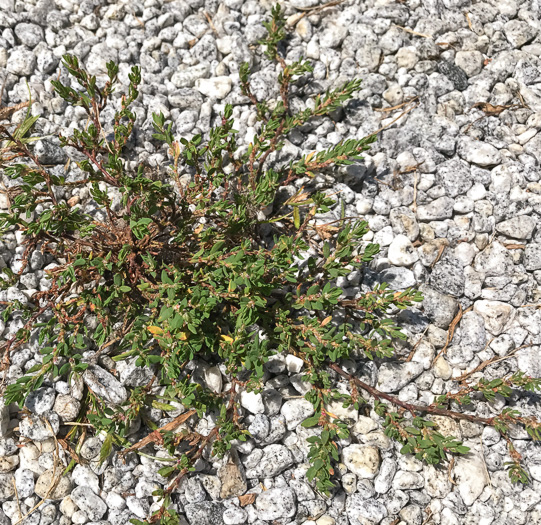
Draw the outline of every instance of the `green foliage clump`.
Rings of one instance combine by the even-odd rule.
[[[458,440],[443,437],[419,412],[430,413],[430,409],[408,405],[379,392],[343,372],[338,363],[347,358],[388,358],[393,356],[393,340],[406,338],[389,314],[421,300],[420,293],[410,288],[398,294],[381,285],[353,299],[345,299],[335,280],[361,269],[377,255],[379,246],[362,241],[369,230],[366,222],[346,218],[324,225],[315,219],[335,206],[338,198],[313,190],[311,180],[322,170],[356,161],[376,137],[346,140],[327,150],[309,153],[277,169],[269,155],[280,150],[288,133],[317,116],[326,116],[348,100],[361,84],[356,79],[314,98],[311,108],[295,114],[289,109],[289,88],[313,69],[305,59],[288,65],[277,50],[286,35],[282,10],[274,8],[264,44],[266,57],[280,65],[278,101],[258,101],[250,89],[250,73],[247,63],[240,68],[240,87],[257,114],[258,132],[244,152],[237,146],[232,107],[228,105],[206,140],[201,135],[178,140],[163,114],[153,115],[154,139],[167,145],[170,161],[165,179],[139,166],[135,173],[126,169],[126,146],[135,126],[135,113],[129,108],[137,98],[141,77],[139,67],[132,68],[127,94],[122,96],[111,127],[101,115],[110,103],[118,82],[118,66],[108,63],[108,80],[102,88],[74,56],[64,56],[64,65],[83,90],[77,90],[54,80],[54,90],[70,104],[83,107],[89,117],[87,127],[59,140],[63,146],[69,146],[85,157],[77,164],[85,177],[74,181],[51,173],[31,152],[26,141],[0,126],[1,138],[10,141],[9,152],[0,161],[6,175],[18,184],[9,213],[0,214],[0,228],[23,232],[26,247],[19,273],[6,275],[3,286],[13,286],[36,249],[53,256],[60,264],[48,272],[51,288],[36,293],[28,306],[15,302],[3,312],[5,318],[20,313],[25,325],[3,347],[4,362],[33,336],[39,339],[41,362],[4,390],[5,403],[22,403],[29,392],[56,378],[83,377],[99,362],[126,361],[154,371],[146,384],[128,389],[128,400],[115,405],[87,387],[79,419],[108,434],[100,459],[105,460],[115,445],[133,450],[126,438],[132,425],[150,407],[167,413],[182,406],[187,412],[175,419],[176,424],[214,411],[219,414],[215,427],[206,436],[193,432],[174,433],[169,427],[153,433],[153,442],[171,452],[160,472],[172,480],[163,492],[164,506],[150,521],[171,524],[178,522],[175,512],[169,509],[170,494],[209,445],[218,456],[248,437],[237,403],[241,390],[260,390],[269,358],[278,354],[294,355],[304,362],[304,379],[313,386],[305,396],[314,406],[315,415],[302,424],[319,429],[309,439],[311,465],[306,475],[324,493],[333,489],[333,464],[339,460],[339,440],[349,436],[348,424],[328,411],[331,401],[360,409],[366,405],[357,388],[372,394],[388,435],[403,443],[402,451],[434,464],[446,460],[447,454],[468,452]],[[230,389],[217,393],[193,378],[190,365],[196,358],[222,367],[230,379]],[[91,214],[78,205],[71,206],[58,196],[77,187],[88,187],[97,209]],[[302,188],[284,201],[276,199],[281,189],[300,179]],[[336,374],[348,377],[350,395],[334,388]],[[453,413],[440,407],[451,400],[441,397],[433,413]],[[514,414],[497,421],[504,432]],[[499,386],[491,383],[478,386],[484,394]],[[398,412],[379,402],[380,398],[396,404]],[[73,427],[68,438],[76,440],[79,427]],[[519,376],[516,381],[528,387],[528,380]],[[146,418],[147,427],[156,431],[156,425]],[[27,163],[13,162],[18,157]]]

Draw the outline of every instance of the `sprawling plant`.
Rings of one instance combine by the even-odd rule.
[[[288,64],[278,51],[286,36],[283,12],[276,6],[267,25],[268,37],[262,41],[267,59],[280,64],[278,101],[260,101],[252,94],[248,64],[240,68],[241,90],[258,115],[257,135],[244,151],[237,146],[232,107],[228,105],[206,139],[200,135],[178,140],[163,114],[154,115],[155,140],[166,144],[170,159],[166,177],[153,174],[141,166],[134,173],[126,170],[126,146],[135,126],[135,114],[130,108],[138,96],[140,69],[132,67],[127,92],[118,100],[113,122],[105,122],[102,111],[113,102],[119,67],[109,62],[107,82],[101,88],[74,56],[65,55],[63,65],[77,82],[74,88],[53,80],[54,91],[71,105],[82,106],[88,116],[87,127],[59,140],[85,158],[77,163],[84,176],[72,180],[48,170],[32,152],[23,132],[0,126],[0,138],[7,141],[0,160],[5,175],[11,180],[11,211],[0,215],[2,231],[20,231],[26,246],[16,272],[6,269],[3,287],[14,286],[36,251],[51,255],[58,264],[47,272],[50,288],[35,293],[28,304],[14,300],[4,311],[4,318],[20,317],[23,326],[2,345],[4,371],[15,353],[36,336],[40,346],[39,362],[4,390],[5,401],[23,403],[29,392],[60,378],[82,378],[86,385],[80,420],[107,434],[100,457],[105,460],[115,445],[138,453],[150,441],[170,451],[160,472],[172,480],[163,492],[164,506],[149,521],[176,524],[175,512],[169,509],[171,493],[208,446],[217,455],[226,453],[235,441],[248,438],[237,399],[242,391],[261,389],[268,360],[275,355],[293,355],[302,361],[304,379],[312,385],[306,395],[316,413],[302,424],[317,429],[309,439],[311,465],[306,475],[324,493],[333,489],[333,465],[339,458],[339,439],[349,437],[348,424],[332,413],[328,406],[337,401],[357,409],[369,402],[360,395],[362,389],[373,397],[388,434],[405,444],[402,450],[434,464],[445,460],[447,454],[468,452],[457,439],[443,437],[424,415],[432,413],[474,419],[445,408],[477,389],[489,396],[506,386],[539,387],[524,376],[476,386],[427,407],[410,405],[379,391],[345,372],[339,364],[346,358],[392,358],[394,340],[406,338],[390,315],[422,299],[415,289],[394,293],[384,285],[347,299],[335,281],[363,268],[377,254],[379,246],[362,241],[368,231],[367,223],[346,217],[325,225],[317,217],[335,207],[338,197],[313,190],[312,180],[319,171],[357,161],[375,137],[346,140],[326,150],[309,153],[278,168],[270,156],[281,148],[288,133],[315,117],[328,115],[349,99],[361,83],[356,79],[314,98],[306,110],[294,114],[289,106],[290,87],[313,69],[305,59]],[[142,381],[114,396],[99,386],[104,377],[97,364],[114,372],[114,363],[126,360],[145,371]],[[220,368],[229,379],[226,391],[193,377],[195,359]],[[506,435],[510,423],[523,423],[537,439],[538,424],[509,410],[489,423]],[[198,420],[213,409],[218,415],[215,426],[205,436],[195,431],[173,432],[182,422]],[[94,205],[92,213],[60,196],[75,188],[89,188]],[[126,437],[139,416],[153,432],[142,443],[131,446]],[[145,414],[148,407],[168,413],[184,411],[159,430]],[[284,197],[281,189],[298,180],[301,189]],[[343,376],[350,388],[348,394],[336,388],[336,378]],[[80,427],[74,426],[69,437],[76,440]]]

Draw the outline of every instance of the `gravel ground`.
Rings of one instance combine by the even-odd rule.
[[[364,162],[318,177],[318,186],[339,193],[346,215],[366,216],[372,231],[366,238],[380,244],[383,250],[371,270],[341,280],[345,295],[352,296],[384,280],[397,290],[419,285],[426,298],[420,307],[400,316],[410,340],[398,353],[405,356],[421,340],[411,361],[396,365],[368,363],[356,372],[404,401],[427,403],[456,386],[455,378],[495,356],[505,358],[484,371],[489,378],[520,369],[532,376],[540,376],[541,310],[536,309],[541,295],[541,166],[541,0],[401,0],[349,0],[320,12],[304,10],[319,5],[319,0],[289,0],[286,5],[291,29],[287,59],[306,55],[314,64],[313,80],[294,93],[292,107],[303,109],[309,96],[357,76],[363,79],[362,89],[334,119],[322,118],[292,134],[284,150],[286,156],[326,148],[347,137],[363,137],[390,123],[405,110],[412,110],[382,132]],[[196,474],[180,485],[175,504],[189,525],[258,524],[374,525],[541,524],[541,448],[519,429],[512,430],[513,444],[524,456],[532,481],[528,486],[511,485],[502,465],[509,459],[504,441],[494,429],[439,418],[442,431],[462,438],[472,453],[456,460],[451,470],[429,467],[399,453],[400,446],[385,437],[378,417],[336,407],[336,411],[355,420],[351,439],[342,443],[339,485],[330,498],[320,497],[305,480],[308,432],[298,424],[311,412],[296,359],[273,360],[263,394],[244,394],[240,400],[252,438],[224,461],[200,459]],[[275,67],[260,68],[252,56],[271,5],[267,0],[135,0],[101,3],[97,0],[0,0],[0,79],[5,82],[2,105],[11,106],[27,100],[30,87],[40,135],[63,133],[85,124],[85,113],[55,97],[49,80],[67,75],[58,63],[65,52],[76,54],[93,74],[103,74],[107,60],[119,61],[123,81],[134,63],[142,66],[143,85],[136,109],[139,125],[130,146],[134,159],[156,168],[166,157],[151,140],[151,113],[162,110],[183,136],[207,132],[226,102],[233,104],[241,146],[253,137],[255,118],[240,93],[237,68],[246,59],[254,63],[253,91],[260,100],[274,98]],[[0,409],[0,524],[17,524],[44,498],[48,498],[24,520],[24,525],[126,525],[134,516],[142,520],[158,507],[151,493],[167,481],[156,473],[161,464],[145,457],[130,456],[124,464],[115,453],[101,467],[97,460],[103,437],[88,437],[80,453],[83,460],[48,494],[48,488],[61,469],[55,460],[70,461],[62,448],[58,453],[52,434],[78,413],[83,385],[60,382],[42,388],[28,399],[25,417],[12,406]],[[0,292],[0,301],[25,300],[48,286],[43,272],[52,261],[35,255],[18,288]],[[538,396],[516,396],[477,406],[477,415],[490,417],[510,403],[529,415],[540,415]],[[109,382],[108,395],[122,399],[135,380],[134,365],[118,363],[118,380],[98,366],[95,372]],[[62,175],[67,158],[53,138],[36,143],[37,157]],[[20,236],[6,234],[0,243],[0,265],[17,269],[23,249]],[[36,363],[36,345],[17,353],[6,376],[16,379]],[[197,361],[193,372],[215,388],[222,388],[221,370]],[[87,189],[62,196],[70,203],[94,209]],[[460,309],[465,310],[446,353],[430,365],[447,340],[448,330]],[[0,327],[5,338],[15,333],[22,322],[18,318]],[[151,415],[158,423],[178,414],[159,412]],[[255,502],[243,506],[237,497],[255,493]],[[212,416],[197,425],[200,432],[210,431]],[[340,217],[339,205],[321,221]],[[0,208],[7,208],[6,196],[0,194]],[[142,432],[135,427],[132,439],[136,442]]]

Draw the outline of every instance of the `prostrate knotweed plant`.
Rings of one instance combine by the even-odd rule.
[[[23,327],[2,344],[4,379],[12,357],[32,339],[40,342],[38,363],[4,389],[4,402],[23,404],[29,392],[60,379],[85,383],[84,396],[77,420],[106,435],[100,457],[104,462],[115,447],[143,454],[140,449],[151,443],[170,452],[159,474],[171,478],[168,487],[155,493],[163,498],[163,506],[149,521],[170,524],[179,522],[170,500],[180,481],[209,450],[220,456],[248,436],[238,402],[241,392],[261,389],[268,360],[278,354],[294,356],[302,361],[304,380],[312,385],[305,397],[313,404],[314,414],[301,423],[312,430],[307,477],[324,494],[333,490],[333,465],[339,460],[340,440],[349,436],[348,422],[336,417],[329,408],[336,401],[359,410],[372,403],[389,436],[403,443],[402,451],[434,464],[469,450],[457,439],[443,436],[426,416],[441,415],[493,425],[509,443],[512,460],[510,472],[513,479],[527,480],[508,434],[511,424],[523,425],[534,439],[539,438],[539,422],[509,409],[490,419],[449,410],[449,403],[470,403],[473,392],[480,392],[489,401],[498,393],[507,396],[513,388],[539,389],[539,381],[519,373],[490,382],[464,383],[457,393],[444,395],[430,406],[411,405],[378,390],[343,370],[344,359],[392,358],[393,340],[406,338],[390,315],[422,299],[418,291],[392,292],[384,285],[346,300],[335,280],[361,269],[375,257],[379,246],[363,241],[368,223],[346,218],[324,225],[315,219],[335,204],[333,197],[309,188],[317,171],[357,161],[375,137],[344,141],[329,149],[305,155],[278,169],[270,160],[290,132],[316,116],[328,115],[351,97],[361,83],[356,79],[314,98],[308,109],[296,114],[290,109],[290,87],[312,71],[307,60],[287,63],[278,51],[286,36],[283,12],[276,6],[266,27],[265,56],[279,64],[280,99],[273,103],[260,101],[252,94],[248,64],[240,68],[241,90],[256,112],[259,130],[245,151],[237,146],[232,107],[226,106],[220,121],[205,138],[177,139],[163,115],[154,115],[155,139],[166,144],[171,161],[166,180],[148,175],[141,165],[135,174],[126,171],[126,146],[136,122],[130,106],[138,98],[139,68],[133,67],[127,94],[121,97],[112,125],[101,116],[117,85],[118,66],[108,63],[108,82],[101,88],[73,56],[64,56],[64,65],[80,86],[80,91],[54,80],[55,92],[70,104],[82,106],[88,115],[87,127],[59,140],[86,158],[77,164],[85,176],[74,181],[53,174],[39,162],[21,133],[0,125],[0,139],[10,142],[2,151],[0,166],[16,186],[9,213],[1,214],[2,230],[21,232],[26,246],[16,272],[7,270],[2,286],[14,286],[35,251],[50,254],[59,264],[48,272],[50,289],[36,292],[27,305],[15,300],[3,311],[4,319],[19,318]],[[193,377],[194,359],[220,369],[229,380],[226,390]],[[87,186],[98,208],[89,214],[80,206],[69,206],[61,189]],[[111,373],[120,360],[140,369],[137,380],[122,386]],[[126,438],[141,417],[151,433],[135,445]],[[216,414],[214,426],[206,434],[195,431],[197,421],[210,412]],[[280,189],[302,178],[303,187],[284,201],[277,199]],[[174,418],[160,429],[146,414],[151,408]],[[71,426],[66,439],[75,445],[88,427]],[[335,387],[337,378],[347,379],[348,394]],[[192,429],[175,432],[185,422]]]

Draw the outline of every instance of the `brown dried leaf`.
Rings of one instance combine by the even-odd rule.
[[[509,109],[516,106],[514,105],[497,105],[495,106],[489,103],[485,102],[478,102],[471,107],[478,108],[482,111],[489,116],[499,116],[504,110]]]
[[[327,325],[332,319],[332,316],[329,316],[323,320],[321,324],[321,327],[323,327]]]
[[[252,493],[250,493],[238,497],[240,504],[241,507],[243,507],[254,503],[256,498],[256,494]]]
[[[307,193],[299,193],[288,199],[288,201],[284,204],[289,205],[301,203],[302,203],[308,199],[310,195]]]
[[[29,102],[27,101],[16,105],[8,107],[5,107],[0,105],[0,120],[4,120],[9,118],[12,114],[21,109],[27,106],[28,106]]]
[[[151,432],[148,436],[152,442],[162,446],[164,442],[163,437],[159,430],[154,430],[156,431]]]
[[[322,226],[315,226],[316,231],[321,238],[325,240],[332,238],[335,233],[339,231],[339,228],[332,226],[324,225],[320,225]]]

